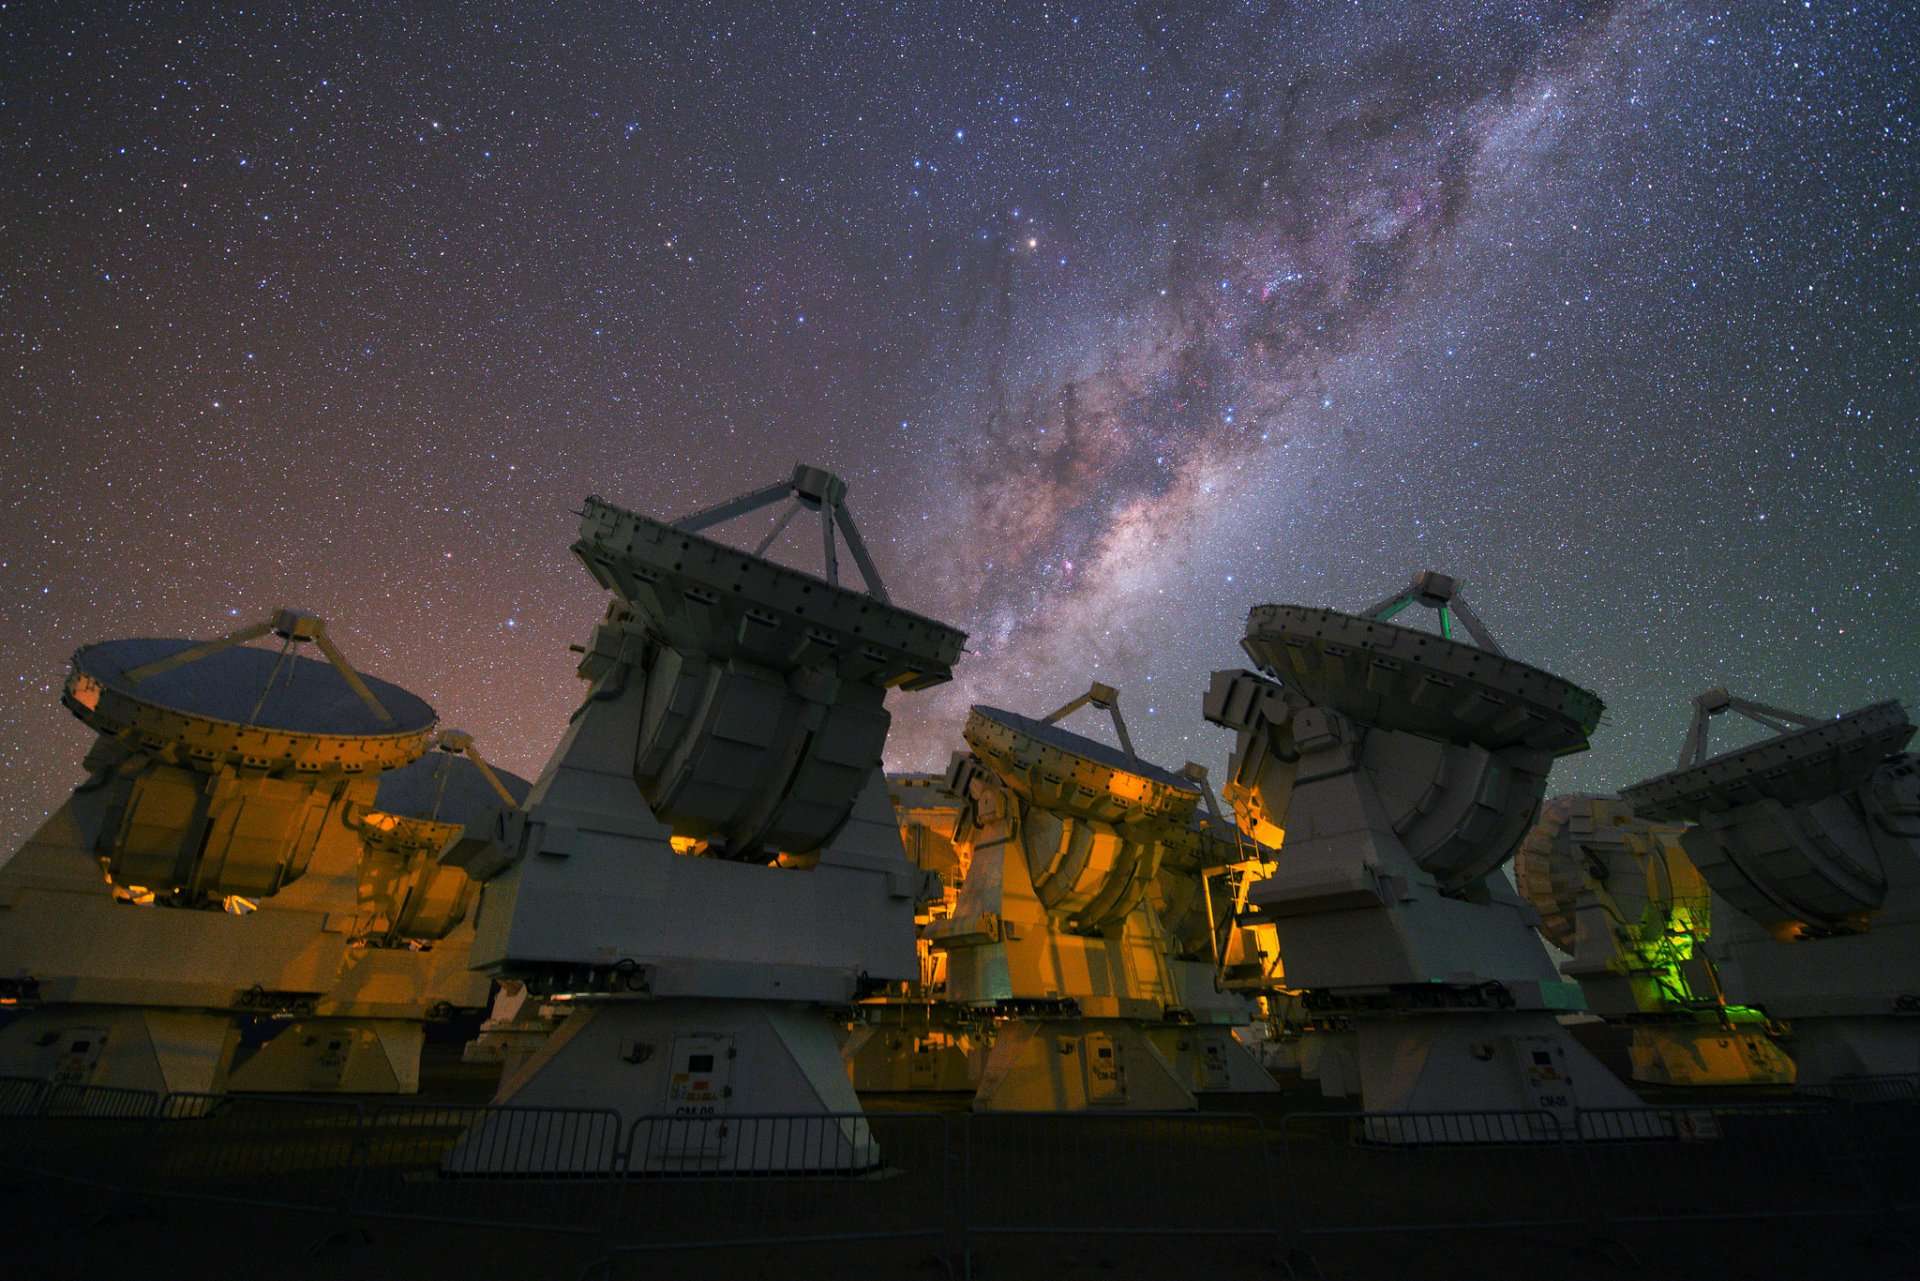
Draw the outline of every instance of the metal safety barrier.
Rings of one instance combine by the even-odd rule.
[[[0,1118],[33,1115],[37,1112],[39,1099],[49,1083],[35,1078],[11,1076],[0,1076]]]
[[[166,1096],[142,1143],[130,1191],[171,1200],[209,1201],[343,1215],[353,1200],[359,1149],[366,1119],[364,1105],[354,1100],[302,1097],[173,1093]]]
[[[611,1110],[499,1107],[451,1107],[412,1103],[390,1103],[374,1107],[367,1119],[352,1213],[354,1217],[398,1219],[591,1235],[606,1230],[624,1155],[621,1119]]]
[[[1615,1231],[1714,1221],[1875,1219],[1920,1208],[1920,1100],[1877,1088],[1871,1101],[1600,1109],[1560,1118],[1546,1112],[1292,1114],[1272,1129],[1253,1113],[890,1113],[639,1118],[624,1128],[613,1111],[378,1104],[330,1098],[151,1093],[0,1078],[0,1157],[9,1176],[60,1181],[145,1199],[203,1201],[315,1213],[340,1230],[363,1221],[399,1220],[485,1230],[571,1234],[595,1254],[588,1273],[610,1274],[620,1257],[649,1252],[841,1242],[929,1242],[942,1260],[971,1268],[977,1243],[1033,1236],[1251,1240],[1283,1262],[1312,1262],[1315,1244],[1393,1235],[1540,1231],[1549,1247],[1616,1244]]]
[[[946,1255],[952,1187],[948,1117],[933,1111],[796,1115],[645,1116],[631,1123],[606,1249],[581,1275],[609,1275],[618,1256],[653,1251],[928,1238]]]
[[[8,1078],[0,1081],[0,1156],[10,1173],[96,1188],[119,1188],[128,1179],[142,1137],[157,1111],[159,1101],[153,1092],[113,1087],[87,1086]]]
[[[1802,1086],[1798,1092],[1807,1096],[1856,1103],[1873,1103],[1909,1100],[1920,1100],[1920,1074],[1875,1074],[1837,1077],[1825,1082]]]
[[[37,1105],[44,1083],[32,1078],[0,1076],[0,1191],[10,1190],[33,1177],[27,1161],[31,1146],[31,1128],[26,1121],[37,1113]]]
[[[1264,1122],[1250,1113],[970,1113],[964,1118],[961,1257],[970,1270],[972,1243],[981,1236],[1052,1235],[1258,1238],[1270,1241],[1275,1259],[1281,1255],[1273,1174]],[[1159,1189],[1160,1195],[1142,1196],[1142,1189]]]
[[[1896,1088],[1881,1088],[1849,1100],[1845,1112],[1848,1123],[1843,1133],[1852,1146],[1851,1151],[1867,1183],[1874,1188],[1887,1212],[1907,1214],[1920,1210],[1920,1098]],[[1877,1078],[1887,1082],[1912,1080],[1908,1078]]]
[[[1284,1221],[1290,1254],[1310,1258],[1313,1244],[1323,1238],[1392,1234],[1564,1229],[1575,1243],[1599,1239],[1604,1229],[1579,1196],[1580,1174],[1569,1140],[1571,1129],[1547,1111],[1396,1113],[1317,1113],[1288,1115],[1281,1126],[1285,1199]]]
[[[1884,1209],[1895,1214],[1920,1210],[1920,1134],[1920,1074],[1900,1073],[1843,1076],[1799,1087],[1801,1095],[1847,1104],[1850,1124],[1847,1133],[1854,1145],[1853,1152],[1867,1182],[1877,1191]]]

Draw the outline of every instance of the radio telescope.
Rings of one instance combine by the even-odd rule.
[[[442,729],[424,757],[382,776],[372,807],[343,817],[363,838],[359,880],[360,916],[339,982],[316,1003],[312,1015],[299,1018],[231,1073],[231,1089],[260,1092],[416,1093],[426,1021],[485,1006],[490,981],[470,968],[473,931],[470,916],[477,886],[457,864],[496,856],[506,817],[526,798],[528,781],[489,766],[465,731]]]
[[[1245,828],[1286,833],[1273,875],[1251,886],[1248,901],[1276,927],[1289,986],[1305,990],[1308,1009],[1350,1017],[1363,1102],[1368,1111],[1530,1109],[1634,1104],[1633,1095],[1564,1032],[1555,1015],[1583,1007],[1577,986],[1559,979],[1533,927],[1536,915],[1498,874],[1535,818],[1554,757],[1583,750],[1602,710],[1599,698],[1570,682],[1505,656],[1447,576],[1427,572],[1374,608],[1357,614],[1297,605],[1255,606],[1242,646],[1264,672],[1216,672],[1205,703],[1207,719],[1236,731],[1231,784]],[[1441,636],[1386,621],[1415,603],[1439,611]],[[1457,621],[1476,644],[1451,637]]]
[[[1790,1049],[1803,1085],[1855,1076],[1920,1072],[1920,758],[1905,750],[1915,728],[1901,704],[1888,700],[1824,721],[1715,689],[1698,696],[1677,769],[1624,790],[1623,797],[1648,819],[1691,822],[1680,840],[1717,900],[1709,949],[1729,998],[1791,1023]],[[1707,749],[1713,719],[1730,710],[1764,727],[1769,738],[1711,757]]]
[[[574,1009],[500,1089],[500,1103],[613,1108],[623,1117],[722,1118],[729,1113],[859,1113],[836,1042],[834,1010],[878,985],[917,978],[913,909],[926,894],[925,875],[907,860],[879,761],[888,728],[887,690],[920,690],[949,679],[965,633],[891,604],[848,511],[844,481],[803,465],[786,480],[672,523],[589,498],[572,551],[614,599],[578,667],[589,692],[505,839],[502,866],[467,865],[485,881],[473,955],[479,969]],[[789,1150],[764,1126],[752,1151],[735,1151],[739,1130],[719,1121],[657,1132],[635,1168],[693,1171],[723,1160],[736,1169],[856,1168],[877,1159],[864,1122],[843,1120],[836,1141]],[[786,568],[763,555],[801,511],[820,516],[825,577]],[[787,512],[751,553],[712,539],[699,531],[785,500]],[[457,1169],[534,1173],[528,1158],[471,1131],[450,1162]],[[839,584],[837,533],[861,573],[865,592]]]
[[[75,653],[61,701],[97,735],[84,763],[89,778],[0,869],[0,987],[23,1011],[0,1035],[0,1073],[158,1091],[211,1091],[223,1088],[237,1040],[238,1014],[307,1013],[335,986],[359,917],[361,837],[346,819],[373,806],[383,775],[411,764],[428,748],[435,720],[431,707],[398,687],[356,672],[316,616],[283,608],[269,618],[214,641],[131,639],[88,645]],[[318,661],[296,652],[310,643],[323,655]],[[246,645],[271,636],[277,650]]]
[[[1591,1012],[1631,1029],[1629,1053],[1634,1080],[1665,1086],[1792,1085],[1794,1063],[1776,1046],[1763,1013],[1726,1001],[1706,944],[1717,922],[1706,883],[1682,851],[1680,826],[1647,821],[1621,799],[1578,795],[1551,800],[1515,855],[1515,880],[1522,895],[1542,915],[1541,934],[1572,957],[1561,970],[1579,982]]]
[[[984,1112],[1096,1108],[1187,1109],[1198,1106],[1187,1081],[1197,1075],[1191,1065],[1175,1068],[1146,1033],[1181,1008],[1182,991],[1150,899],[1163,864],[1176,848],[1181,871],[1198,873],[1204,837],[1193,826],[1202,790],[1196,779],[1144,762],[1133,751],[1113,688],[1099,685],[1039,721],[996,708],[975,706],[963,731],[971,753],[956,756],[948,786],[966,802],[954,843],[971,857],[953,918],[935,928],[934,943],[947,953],[948,998],[1002,1014],[973,1105]],[[1110,713],[1121,748],[1067,731],[1057,722],[1088,705]],[[1188,1027],[1188,1053],[1203,1056],[1194,1027]]]

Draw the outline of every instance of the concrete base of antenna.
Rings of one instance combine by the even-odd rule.
[[[470,969],[472,932],[469,926],[425,949],[358,947],[349,949],[339,984],[316,1004],[315,1014],[298,1019],[234,1071],[230,1088],[250,1092],[415,1094],[419,1091],[420,1061],[430,1011],[480,1008],[485,1004],[490,981]]]
[[[1175,1079],[1194,1095],[1278,1093],[1279,1083],[1261,1064],[1256,1054],[1236,1037],[1232,1027],[1215,1024],[1168,1023],[1146,1026],[1146,1035],[1172,1070]]]
[[[941,1002],[898,1006],[863,1006],[863,1022],[856,1023],[840,1051],[854,1088],[862,1093],[971,1092],[977,1088],[990,1043],[990,1034],[980,1021],[956,1018],[954,1008]]]
[[[232,1016],[195,1010],[89,1005],[49,1005],[24,1011],[0,1032],[0,1076],[23,1077],[59,1084],[146,1091],[156,1094],[224,1092],[239,1038]]]
[[[1042,1112],[1099,1110],[1178,1111],[1196,1110],[1198,1101],[1138,1021],[1114,1018],[1014,1018],[999,1026],[972,1108],[979,1112]]]
[[[228,1087],[235,1091],[266,1093],[416,1094],[419,1089],[419,1064],[424,1042],[424,1024],[417,1019],[300,1018],[232,1072]]]
[[[1545,1011],[1508,1010],[1481,1014],[1461,1011],[1356,1020],[1353,1045],[1367,1112],[1543,1111],[1570,1122],[1576,1109],[1639,1108],[1642,1102],[1572,1037],[1553,1015]]]
[[[695,1173],[705,1170],[848,1173],[873,1167],[880,1159],[839,1053],[834,1026],[808,1005],[721,999],[671,998],[583,1001],[501,1087],[495,1103],[523,1107],[618,1110],[620,1135],[634,1135],[628,1172]],[[537,1150],[511,1141],[517,1122],[510,1111],[485,1117],[464,1135],[445,1165],[450,1172],[524,1175],[604,1172],[604,1152],[591,1144]],[[774,1117],[811,1119],[788,1123],[755,1120]]]

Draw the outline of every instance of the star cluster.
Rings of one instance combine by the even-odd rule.
[[[955,683],[896,701],[890,765],[939,765],[973,700],[1041,713],[1100,679],[1116,685],[1144,753],[1220,765],[1228,744],[1198,713],[1208,671],[1234,665],[1247,606],[1269,600],[1363,607],[1427,568],[1455,574],[1510,653],[1596,689],[1612,709],[1590,752],[1557,768],[1555,790],[1616,788],[1672,764],[1689,695],[1714,684],[1814,714],[1920,693],[1914,607],[1920,572],[1920,166],[1914,153],[1915,26],[1897,5],[1778,4],[598,5],[182,10],[137,6],[0,6],[0,697],[0,844],[13,844],[73,785],[87,734],[56,703],[68,653],[82,642],[132,634],[214,636],[286,603],[323,613],[354,662],[420,693],[506,767],[536,773],[579,695],[569,655],[602,603],[566,551],[582,495],[674,517],[779,477],[798,459],[837,470],[896,599],[973,634]],[[812,540],[792,538],[792,562],[817,567]]]

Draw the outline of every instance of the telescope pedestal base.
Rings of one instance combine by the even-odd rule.
[[[1636,1108],[1642,1102],[1545,1011],[1514,1010],[1491,1013],[1467,1011],[1356,1019],[1353,1035],[1364,1109],[1369,1112],[1546,1111],[1570,1120],[1574,1108]]]
[[[303,1093],[416,1094],[419,1089],[419,1068],[424,1039],[424,1024],[416,1020],[306,1017],[295,1021],[231,1073],[230,1090],[269,1093]]]
[[[834,1023],[816,1007],[769,1001],[696,998],[581,1002],[515,1074],[503,1080],[494,1105],[505,1108],[571,1108],[616,1113],[619,1128],[589,1142],[533,1143],[519,1137],[525,1123],[510,1110],[489,1114],[463,1136],[443,1167],[453,1174],[548,1174],[607,1172],[611,1149],[632,1139],[629,1172],[773,1171],[849,1173],[872,1168],[880,1159],[839,1052]]]
[[[855,1090],[862,1092],[971,1092],[976,1088],[986,1053],[974,1031],[936,1019],[906,1023],[883,1021],[855,1026],[841,1052]]]
[[[229,1069],[238,1043],[238,1031],[231,1015],[193,1010],[76,1005],[30,1008],[0,1031],[0,1076],[21,1076],[63,1084],[143,1090],[162,1095],[175,1092],[216,1093],[226,1089]]]
[[[1195,1094],[1277,1093],[1281,1089],[1277,1081],[1261,1064],[1256,1054],[1235,1036],[1231,1027],[1217,1024],[1160,1024],[1147,1027],[1147,1037],[1172,1069],[1174,1077]]]
[[[1649,1084],[1684,1087],[1709,1086],[1792,1085],[1796,1080],[1795,1063],[1758,1027],[1742,1026],[1730,1031],[1715,1024],[1636,1026],[1629,1051],[1633,1081]]]
[[[1359,1095],[1361,1090],[1355,1034],[1350,1030],[1336,1031],[1308,1031],[1299,1041],[1298,1062],[1302,1079],[1318,1081],[1323,1098],[1344,1099]]]
[[[984,1112],[1111,1110],[1174,1111],[1197,1109],[1197,1101],[1147,1036],[1139,1022],[1105,1018],[1015,1019],[1001,1025],[987,1060],[972,1108]]]

